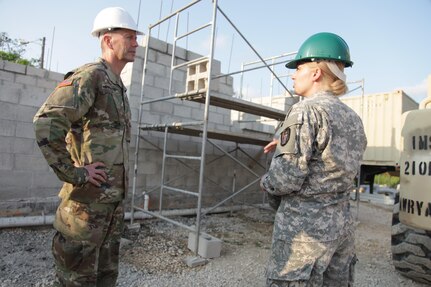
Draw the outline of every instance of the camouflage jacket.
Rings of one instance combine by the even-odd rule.
[[[279,141],[268,171],[262,178],[261,185],[269,194],[280,198],[280,203],[275,217],[271,260],[268,266],[267,274],[268,278],[284,280],[295,280],[299,278],[308,278],[303,273],[309,272],[309,265],[313,265],[316,250],[315,246],[320,246],[319,242],[331,242],[343,235],[353,232],[352,221],[349,206],[349,195],[353,187],[354,179],[360,169],[360,161],[365,150],[367,142],[361,119],[354,111],[341,102],[339,98],[328,92],[322,92],[306,98],[302,101],[293,105],[279,131]],[[301,255],[301,261],[289,261],[290,255],[296,245],[301,246]]]
[[[274,227],[274,240],[279,239],[291,242],[295,241],[310,242],[332,241],[347,229],[350,220],[349,201],[349,196],[354,184],[354,179],[360,169],[360,162],[367,143],[361,119],[354,111],[341,102],[339,98],[328,92],[321,92],[305,99],[292,107],[280,129],[278,144],[268,172],[262,177],[261,184],[268,193],[280,197],[281,201],[276,215]]]
[[[104,203],[121,201],[125,196],[128,185],[128,146],[130,139],[131,114],[125,88],[120,77],[115,75],[104,60],[100,58],[97,62],[85,65],[67,74],[64,81],[60,83],[50,95],[34,117],[34,125],[37,142],[50,167],[54,170],[59,179],[65,182],[60,193],[60,197],[68,196],[74,200],[87,203],[94,202]],[[86,171],[82,166],[101,161],[106,165],[105,170],[108,176],[108,181],[99,188],[87,182]]]

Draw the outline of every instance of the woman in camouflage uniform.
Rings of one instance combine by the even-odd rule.
[[[142,33],[137,30],[137,26],[131,17],[124,9],[117,7],[102,9],[95,19],[92,34],[100,40],[103,55],[98,61],[83,66],[67,74],[64,81],[57,86],[34,117],[34,123],[37,142],[49,165],[64,184],[60,192],[61,203],[57,210],[54,225],[57,232],[53,238],[52,249],[56,267],[57,281],[54,286],[115,286],[118,273],[119,250],[121,235],[124,224],[124,213],[123,200],[127,194],[129,160],[128,151],[130,139],[130,121],[131,115],[125,87],[120,77],[121,72],[127,63],[134,61],[137,47],[137,35]]]
[[[278,132],[278,139],[265,146],[265,152],[274,151],[274,155],[268,172],[262,177],[261,186],[269,195],[277,210],[275,218],[271,254],[266,273],[268,286],[352,286],[356,258],[354,248],[354,230],[349,203],[349,196],[360,167],[360,161],[366,146],[366,138],[361,120],[355,112],[339,100],[338,96],[345,94],[347,90],[344,68],[352,66],[349,49],[345,41],[337,35],[330,33],[318,33],[307,39],[300,48],[294,60],[288,63],[285,67],[296,70],[292,77],[296,94],[302,96],[303,100],[292,106]]]

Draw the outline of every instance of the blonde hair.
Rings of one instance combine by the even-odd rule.
[[[323,83],[326,83],[330,92],[334,93],[334,95],[339,96],[343,95],[347,92],[348,88],[345,82],[337,77],[329,68],[326,61],[320,60],[322,61],[315,62],[311,62],[314,63],[320,69],[321,69],[323,77]],[[331,62],[335,64],[336,64],[338,68],[342,71],[344,70],[344,64],[340,62]]]

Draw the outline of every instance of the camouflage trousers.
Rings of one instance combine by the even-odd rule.
[[[107,287],[111,286],[115,286],[118,275],[119,251],[121,236],[124,225],[124,207],[122,202],[104,204],[96,203],[82,203],[64,198],[57,210],[54,226],[57,231],[52,242],[52,250],[55,263],[57,276],[55,286],[78,286],[82,287],[99,286]]]
[[[332,287],[349,287],[353,286],[354,280],[354,268],[357,261],[357,258],[354,252],[354,232],[348,232],[347,234],[333,241],[327,242],[286,242],[282,240],[275,240],[272,247],[270,260],[268,266],[266,287],[315,287],[319,286]]]

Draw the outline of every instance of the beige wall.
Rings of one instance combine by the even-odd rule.
[[[361,96],[349,96],[343,97],[340,99],[358,113],[362,119],[368,142],[363,161],[365,164],[378,165],[395,165],[399,162],[400,152],[402,120],[402,114],[407,111],[417,109],[419,105],[401,90],[385,93],[372,94]]]

